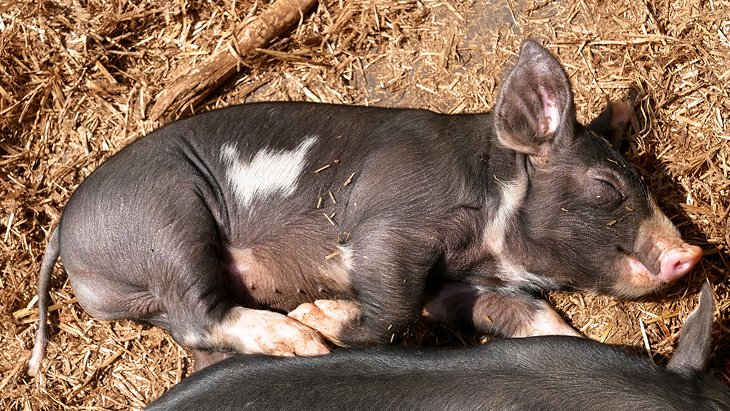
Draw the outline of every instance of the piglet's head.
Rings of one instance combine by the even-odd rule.
[[[640,296],[678,279],[690,271],[702,255],[701,248],[684,243],[675,227],[659,209],[631,165],[600,135],[576,122],[573,98],[568,78],[562,66],[549,52],[534,41],[528,40],[523,44],[517,64],[507,77],[500,93],[495,110],[495,128],[499,143],[525,160],[520,165],[522,178],[527,180],[523,201],[506,231],[504,255],[510,266],[547,280],[552,284],[626,296]],[[602,130],[619,127],[628,120],[631,112],[618,104],[610,117],[590,128]]]

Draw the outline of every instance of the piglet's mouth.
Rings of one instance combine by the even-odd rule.
[[[631,278],[644,278],[655,281],[658,280],[658,276],[656,276],[634,255],[629,255],[625,258],[629,268],[629,274]]]

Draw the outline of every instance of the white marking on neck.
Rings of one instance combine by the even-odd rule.
[[[508,284],[508,288],[516,290],[523,288],[543,289],[553,289],[556,285],[554,281],[534,274],[525,269],[519,262],[514,262],[509,259],[509,255],[505,251],[505,237],[518,210],[522,207],[527,193],[528,179],[526,175],[522,175],[509,182],[502,181],[494,177],[500,190],[500,203],[496,211],[484,230],[484,250],[494,257],[498,265],[497,276]]]
[[[516,180],[509,182],[500,181],[495,175],[495,179],[500,190],[500,203],[496,212],[492,218],[487,224],[484,233],[484,241],[488,251],[492,252],[497,257],[501,257],[503,253],[505,236],[510,223],[517,211],[523,205],[527,191],[528,181],[526,176],[520,176]]]
[[[352,249],[351,249],[346,246],[338,246],[342,262],[343,267],[348,273],[352,270],[353,266],[353,253]]]
[[[520,265],[514,264],[503,257],[498,257],[499,268],[497,274],[498,277],[509,284],[507,287],[515,290],[529,288],[539,290],[548,290],[556,288],[557,284],[553,280],[539,276],[530,272]]]
[[[261,199],[278,192],[285,197],[291,196],[296,188],[297,181],[306,163],[305,159],[308,151],[317,140],[317,136],[308,136],[293,151],[261,149],[249,162],[242,161],[235,141],[226,143],[220,148],[220,160],[227,168],[226,173],[227,179],[238,201],[245,207],[250,207],[255,198]]]

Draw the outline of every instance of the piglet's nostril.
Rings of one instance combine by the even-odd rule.
[[[661,260],[661,269],[660,278],[666,282],[671,282],[680,278],[689,272],[696,264],[702,256],[702,249],[698,247],[686,244],[682,244],[681,246],[665,251],[660,258]]]

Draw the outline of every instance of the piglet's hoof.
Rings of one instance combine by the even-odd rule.
[[[360,310],[356,304],[347,301],[339,300],[317,300],[313,303],[306,303],[302,304],[288,314],[288,316],[316,330],[330,341],[339,346],[347,346],[341,341],[340,337],[342,330],[351,324],[356,324],[360,315]]]
[[[314,330],[288,318],[282,316],[282,321],[277,323],[270,324],[272,333],[260,335],[256,339],[256,343],[260,346],[261,351],[269,355],[280,356],[312,356],[328,354],[330,351],[319,334]]]
[[[278,356],[310,356],[328,354],[329,350],[321,335],[311,328],[293,319],[278,313],[262,310],[254,310],[241,307],[234,307],[218,327],[211,334],[212,345],[229,346],[242,353],[257,353]]]

